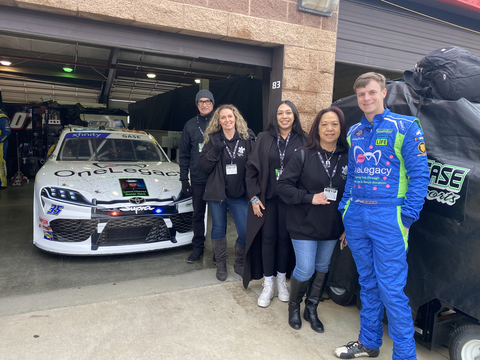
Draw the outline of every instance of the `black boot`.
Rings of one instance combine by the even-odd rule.
[[[239,245],[237,242],[235,245],[235,253],[234,272],[243,277],[244,269],[245,250],[245,246]]]
[[[290,280],[290,299],[288,304],[289,320],[289,324],[293,329],[298,330],[300,329],[302,324],[300,312],[300,305],[309,283],[309,281],[301,282],[297,280],[292,276]]]
[[[227,242],[225,237],[221,239],[212,239],[212,247],[217,261],[216,266],[216,275],[217,279],[221,281],[225,281],[227,277],[227,269],[226,265],[227,255]]]
[[[322,323],[319,319],[317,313],[317,308],[323,294],[325,287],[328,275],[328,273],[323,273],[318,271],[317,270],[310,281],[310,285],[307,293],[307,297],[305,303],[304,319],[310,322],[311,327],[315,332],[322,333],[324,332],[324,328]]]

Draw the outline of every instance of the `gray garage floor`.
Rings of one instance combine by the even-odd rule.
[[[33,209],[33,179],[28,184],[18,187],[9,187],[5,190],[0,190],[0,218],[2,231],[0,235],[0,282],[0,297],[4,297],[38,293],[42,292],[100,284],[162,276],[177,275],[214,267],[210,256],[206,256],[203,262],[196,264],[187,264],[186,260],[191,251],[190,246],[162,251],[130,255],[93,257],[84,257],[66,256],[50,254],[36,248],[32,243]]]
[[[32,213],[33,181],[23,186],[0,191],[0,360],[9,359],[212,359],[336,359],[332,353],[334,348],[356,338],[359,326],[359,314],[355,306],[341,307],[329,300],[323,301],[318,310],[327,330],[324,334],[315,334],[306,323],[299,332],[294,330],[287,325],[287,305],[274,298],[270,307],[264,309],[257,306],[256,301],[262,289],[261,281],[254,281],[246,291],[233,269],[234,224],[229,218],[229,272],[227,282],[217,282],[210,252],[197,264],[187,264],[186,260],[191,250],[190,246],[164,251],[135,255],[99,257],[76,257],[52,255],[35,248],[32,243]],[[432,352],[417,344],[418,360],[435,360],[448,359],[448,350],[441,347]],[[384,343],[378,360],[391,359],[392,343],[385,327]]]

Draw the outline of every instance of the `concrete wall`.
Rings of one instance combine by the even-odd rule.
[[[335,58],[338,10],[334,12],[332,17],[325,17],[297,11],[297,0],[101,0],[0,0],[0,4],[103,21],[156,29],[171,32],[268,47],[285,46],[283,98],[292,100],[298,107],[304,127],[308,129],[318,111],[330,105],[332,99]]]

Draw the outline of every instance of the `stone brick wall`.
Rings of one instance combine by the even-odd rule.
[[[308,129],[315,116],[321,109],[330,105],[332,98],[338,12],[334,12],[332,17],[325,17],[297,11],[297,0],[100,0],[0,0],[0,4],[56,13],[134,26],[152,28],[160,30],[267,47],[285,46],[283,98],[291,100],[298,106],[304,128]]]

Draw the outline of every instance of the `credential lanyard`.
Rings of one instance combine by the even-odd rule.
[[[333,168],[331,176],[329,173],[327,167],[323,158],[320,152],[317,152],[317,154],[330,180],[330,187],[332,187],[332,180],[336,173],[337,167],[339,162],[341,158],[341,154],[338,156],[337,161],[334,168]]]
[[[202,136],[204,136],[204,131],[201,129],[199,121],[199,116],[197,115],[196,119],[197,125],[199,129],[200,133],[201,131]]]
[[[280,134],[278,134],[277,139],[277,147],[279,152],[280,162],[280,167],[283,171],[284,165],[284,160],[286,152],[287,147],[290,139],[291,133],[290,131],[285,141],[285,145],[284,150],[285,151],[281,152],[280,147]]]
[[[231,159],[231,164],[233,164],[234,158],[235,158],[240,139],[237,139],[235,147],[232,154],[230,149],[226,143],[224,139],[223,141],[226,146],[226,149]]]

